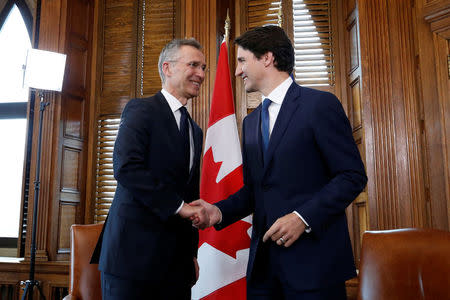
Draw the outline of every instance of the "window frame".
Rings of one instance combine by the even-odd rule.
[[[330,92],[339,95],[339,83],[336,77],[339,72],[339,52],[337,48],[339,42],[337,34],[338,30],[336,19],[337,18],[336,11],[337,8],[335,2],[330,0],[329,5],[330,15],[329,13],[330,32],[329,30],[330,37],[331,65],[332,63],[330,77],[333,84],[332,85],[316,86],[310,86],[315,89]],[[294,43],[294,20],[293,11],[294,9],[292,0],[282,0],[282,15],[283,22],[282,26],[285,31],[288,35],[292,42]]]
[[[25,251],[25,245],[27,222],[29,186],[30,170],[32,143],[32,138],[34,114],[34,92],[31,92],[27,102],[10,102],[0,103],[0,119],[13,119],[22,118],[27,120],[27,129],[25,146],[23,178],[21,202],[21,207],[19,225],[19,231],[18,238],[4,237],[0,237],[0,245],[7,245],[6,248],[10,248],[13,243],[17,246],[19,257],[24,257]],[[15,4],[20,12],[25,24],[32,46],[33,44],[33,16],[27,4],[24,0],[8,0],[0,12],[0,30],[1,30]]]

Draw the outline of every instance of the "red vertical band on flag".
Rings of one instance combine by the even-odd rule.
[[[224,41],[221,45],[220,50],[217,68],[215,81],[211,104],[210,114],[209,119],[208,127],[212,126],[215,123],[221,119],[227,116],[235,113],[234,106],[229,66],[228,61],[228,54],[227,45]]]

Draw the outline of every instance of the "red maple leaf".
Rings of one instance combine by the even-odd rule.
[[[207,243],[218,250],[236,259],[236,252],[240,250],[249,248],[250,244],[250,238],[246,231],[253,225],[241,220],[225,228],[220,231],[217,231],[213,228],[208,228],[204,230],[199,232],[199,245],[200,247],[203,243]]]
[[[243,169],[241,165],[227,175],[218,183],[215,182],[220,168],[223,162],[214,162],[212,148],[209,148],[207,152],[204,154],[200,190],[200,197],[210,203],[215,203],[226,198],[230,195],[238,191],[243,185]]]
[[[212,149],[210,148],[205,154],[203,160],[203,165],[201,181],[201,198],[210,203],[215,203],[227,197],[240,189],[243,185],[242,166],[240,166],[227,175],[218,183],[216,183],[216,178],[222,162],[214,163]],[[249,248],[250,244],[250,239],[247,231],[252,225],[244,221],[239,221],[219,231],[210,228],[200,231],[199,247],[205,242],[220,251],[225,253],[231,257],[236,258],[236,251]]]

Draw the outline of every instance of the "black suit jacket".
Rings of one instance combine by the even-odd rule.
[[[278,262],[285,280],[293,289],[304,290],[322,288],[342,282],[356,275],[345,212],[345,209],[363,189],[367,180],[363,164],[353,138],[350,124],[338,99],[332,94],[298,86],[294,82],[287,92],[272,132],[266,155],[262,155],[261,138],[261,105],[244,119],[243,128],[243,152],[244,186],[240,191],[217,204],[223,215],[222,223],[215,228],[220,229],[254,212],[253,227],[247,274],[247,281],[251,280],[254,275],[253,270],[261,270],[260,265],[268,262],[257,257],[264,234],[277,219],[295,210],[299,212],[312,228],[312,233],[304,233],[290,248],[276,247]]]
[[[194,143],[194,159],[192,168],[189,173],[182,148],[183,142],[173,114],[163,95],[159,92],[152,97],[144,99],[133,99],[127,104],[122,113],[121,121],[113,155],[114,173],[118,185],[103,233],[99,240],[101,246],[99,270],[124,278],[150,280],[156,284],[162,281],[169,282],[173,280],[189,283],[195,279],[193,260],[197,253],[198,243],[198,231],[189,222],[174,214],[183,201],[188,202],[199,198],[199,167],[202,143],[202,132],[195,122],[191,121]]]

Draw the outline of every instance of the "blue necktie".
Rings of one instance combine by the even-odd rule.
[[[189,171],[190,157],[190,149],[189,128],[189,114],[184,106],[183,106],[179,109],[181,113],[180,124],[180,132],[183,139],[184,154],[187,162],[188,169]]]
[[[269,115],[268,108],[271,103],[271,99],[265,98],[262,105],[261,116],[261,129],[263,144],[263,152],[264,154],[267,150],[269,142]]]

